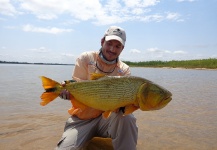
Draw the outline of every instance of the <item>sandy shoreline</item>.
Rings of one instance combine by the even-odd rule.
[[[18,150],[45,150],[54,149],[55,146],[57,142],[60,138],[63,131],[64,123],[64,122],[67,117],[67,114],[66,116],[62,116],[45,114],[43,115],[33,115],[19,116],[19,118],[16,116],[12,116],[9,118],[11,119],[6,122],[0,125],[1,130],[0,139],[0,149],[11,150],[15,149]]]
[[[56,145],[62,134],[64,125],[66,120],[69,116],[68,114],[60,114],[62,115],[54,114],[50,114],[36,114],[19,116],[19,118],[15,115],[10,117],[0,124],[1,131],[0,138],[0,149],[9,150],[53,150]],[[144,116],[144,112],[136,111],[134,115],[137,117],[137,124],[139,127],[139,138],[137,148],[139,150],[143,150],[144,148],[149,150],[156,149],[165,149],[169,150],[176,149],[212,149],[217,148],[217,144],[212,145],[216,141],[212,141],[209,143],[206,142],[198,144],[201,139],[198,139],[197,135],[186,135],[187,132],[182,131],[173,125],[169,126],[166,124],[162,125],[158,117],[162,117],[150,112],[147,118],[141,117],[141,112]],[[149,124],[143,124],[144,118],[148,123]],[[167,122],[171,120],[162,119]]]
[[[167,69],[180,69],[183,70],[181,69],[195,70],[212,70],[216,71],[217,69],[217,68],[213,69],[207,68],[191,68],[177,67],[148,67],[136,66],[132,66],[130,67],[141,68],[154,68],[152,69],[156,68],[160,69],[158,68]]]

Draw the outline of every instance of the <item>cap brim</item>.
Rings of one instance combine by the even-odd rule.
[[[108,35],[110,36],[106,36],[105,39],[106,41],[115,40],[119,41],[124,47],[125,43],[120,37],[113,35]]]

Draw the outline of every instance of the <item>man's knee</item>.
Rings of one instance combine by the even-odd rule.
[[[123,115],[119,115],[117,119],[120,121],[118,122],[121,122],[125,124],[127,124],[131,125],[129,124],[134,125],[136,124],[136,118],[131,114],[128,115],[124,116]]]
[[[113,140],[112,141],[114,149],[129,150],[127,149],[134,150],[136,149],[136,147],[138,136],[138,128],[136,124],[136,119],[131,113],[130,115],[122,116],[118,116],[117,121],[119,121],[115,123],[117,123],[117,126],[115,126],[110,130],[111,136]],[[126,144],[127,143],[129,144]]]
[[[136,124],[136,118],[131,114],[125,116],[124,117],[122,113],[119,113],[112,122],[110,130],[111,132],[111,133],[115,134],[113,133],[117,132],[115,133],[120,132],[123,134],[127,134],[127,133],[131,134],[131,132],[135,132],[132,134],[136,134],[137,136],[138,132],[138,128]],[[124,133],[122,133],[123,131]]]

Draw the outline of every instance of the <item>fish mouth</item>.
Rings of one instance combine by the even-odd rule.
[[[172,94],[169,92],[168,92],[165,98],[164,99],[164,100],[171,99],[172,99]]]
[[[163,99],[164,103],[165,101],[167,105],[172,99],[172,95],[170,95]]]
[[[172,93],[168,91],[166,97],[165,96],[164,100],[169,100],[170,99],[171,101],[172,97]]]
[[[169,96],[164,99],[164,100],[169,101],[167,100],[172,100],[172,98],[173,97]]]
[[[154,109],[151,110],[158,110],[164,108],[172,99],[171,95],[168,96],[161,100],[162,101],[157,104],[159,105],[156,105]]]

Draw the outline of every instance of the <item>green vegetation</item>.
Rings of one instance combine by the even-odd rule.
[[[209,58],[211,59],[192,60],[183,60],[179,61],[175,60],[169,61],[152,61],[136,62],[125,61],[125,63],[132,67],[162,67],[179,68],[202,68],[213,69],[217,69],[217,59],[213,58]]]
[[[149,61],[137,62],[123,61],[127,64],[132,67],[157,67],[155,68],[160,67],[179,68],[187,68],[191,69],[200,68],[213,69],[217,69],[217,59],[215,58],[211,58],[209,59],[191,60],[184,60],[176,61],[178,60],[166,61]],[[44,65],[75,65],[73,64],[66,64],[48,63],[36,63],[18,62],[13,62],[1,61],[0,59],[0,63],[15,64],[27,64]]]

